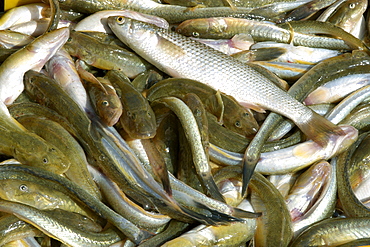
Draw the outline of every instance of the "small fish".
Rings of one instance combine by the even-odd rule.
[[[154,16],[148,15],[133,11],[129,10],[106,10],[102,11],[99,11],[95,13],[90,15],[77,23],[77,24],[74,28],[75,31],[84,31],[93,32],[91,31],[99,32],[103,32],[109,34],[113,34],[107,23],[107,17],[112,16],[116,16],[120,15],[135,19],[141,20],[158,26],[164,28],[168,28],[169,26],[168,22],[162,18]]]
[[[122,105],[122,114],[120,120],[119,120],[122,126],[125,131],[131,138],[138,139],[146,139],[151,138],[155,135],[156,131],[156,118],[154,113],[147,99],[138,91],[134,87],[131,83],[129,79],[119,71],[114,71],[112,70],[107,73],[105,77],[110,81],[117,91],[120,91],[119,95]]]
[[[102,43],[97,39],[80,32],[72,31],[69,39],[64,47],[68,52],[69,54],[82,60],[86,63],[100,69],[109,70],[119,70],[126,74],[130,78],[135,78],[139,74],[147,70],[151,66],[145,61],[134,53],[117,45],[110,45]]]
[[[96,112],[102,121],[109,126],[115,125],[119,120],[122,114],[122,106],[121,101],[115,89],[108,79],[101,77],[96,77],[92,74],[83,68],[83,61],[79,60],[76,63],[76,67],[78,72],[83,79],[82,81],[84,85],[89,96],[91,102]]]
[[[0,100],[9,106],[22,92],[24,88],[23,79],[24,73],[29,70],[34,70],[39,71],[50,58],[62,47],[69,37],[69,28],[61,28],[40,36],[23,48],[14,53],[3,62],[0,67]]]
[[[0,19],[0,29],[3,30],[8,28],[17,24],[48,17],[50,16],[49,13],[50,9],[48,5],[41,3],[36,3],[32,4],[28,4],[14,8],[11,9],[6,12]]]

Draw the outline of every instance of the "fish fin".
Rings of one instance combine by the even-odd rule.
[[[83,80],[82,80],[85,84],[84,80],[88,82],[88,83],[92,83],[98,86],[108,95],[108,93],[105,87],[104,86],[94,75],[83,68],[84,64],[84,61],[77,59],[75,64],[77,71],[79,75]]]
[[[260,158],[260,151],[257,150],[259,149],[254,146],[256,145],[249,145],[246,150],[243,157],[242,164],[242,197],[245,198],[247,194],[247,191],[248,185],[253,175],[256,166]]]
[[[216,94],[211,95],[206,101],[205,105],[208,106],[207,108],[211,113],[217,117],[217,119],[218,123],[222,125],[223,123],[224,109],[224,105],[221,94],[219,90],[217,90]]]
[[[230,9],[233,9],[231,10],[236,11],[237,10],[237,6],[236,8],[235,4],[233,4],[231,0],[224,0],[224,1],[228,6],[229,4]]]
[[[297,125],[306,136],[321,146],[322,146],[326,145],[332,135],[341,136],[345,135],[345,133],[341,128],[315,112],[312,112],[313,114],[309,121],[305,121],[302,123],[296,123]]]
[[[212,198],[222,202],[226,203],[225,199],[221,193],[220,192],[216,184],[212,175],[207,173],[202,173],[201,175],[200,173],[201,180],[206,188],[209,194]]]
[[[287,49],[286,48],[278,47],[262,47],[264,48],[260,48],[253,50],[254,60],[252,61],[270,61],[274,60],[278,58],[284,54],[287,53]]]
[[[251,109],[257,112],[262,113],[266,113],[265,109],[264,109],[261,107],[257,105],[251,103],[243,102],[239,102],[239,104],[248,109]]]
[[[185,214],[198,221],[207,225],[223,225],[227,224],[231,222],[239,222],[244,220],[218,211],[210,208],[205,205],[194,200],[192,202],[197,209],[201,209],[203,213],[199,213],[187,208],[183,206],[181,206],[181,208]]]

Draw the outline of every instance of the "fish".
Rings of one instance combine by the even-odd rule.
[[[0,30],[0,46],[4,48],[11,49],[17,49],[21,48],[29,43],[35,39],[32,36],[17,32],[9,30]]]
[[[17,202],[31,206],[36,208],[40,210],[52,210],[57,208],[87,216],[88,216],[83,208],[82,208],[71,198],[67,195],[62,192],[49,187],[45,185],[45,181],[41,180],[37,183],[29,181],[25,181],[18,179],[4,179],[0,181],[1,185],[0,198],[10,201]]]
[[[90,15],[82,20],[78,22],[74,28],[75,31],[86,31],[90,32],[93,31],[104,32],[108,34],[113,34],[107,23],[107,17],[121,15],[136,19],[141,20],[152,23],[160,27],[164,28],[168,28],[169,26],[168,22],[162,18],[154,16],[139,13],[134,11],[126,10],[103,10]]]
[[[208,161],[209,160],[203,146],[202,138],[195,118],[191,110],[183,101],[175,97],[170,97],[166,97],[160,98],[152,102],[152,104],[162,104],[169,108],[176,114],[180,121],[184,129],[185,135],[190,144],[190,147],[192,151],[194,165],[197,171],[204,186],[212,198],[216,199],[222,202],[225,202],[215,183],[211,172],[211,168]]]
[[[199,96],[208,112],[209,112],[216,116],[220,124],[231,130],[244,136],[253,136],[257,131],[259,127],[257,122],[254,117],[252,111],[240,105],[234,98],[219,92],[211,87],[196,80],[192,80],[184,78],[169,78],[160,81],[149,88],[146,92],[146,98],[150,101],[167,96],[173,96],[183,98],[188,93],[194,93]]]
[[[41,231],[29,224],[13,215],[7,214],[9,215],[2,216],[0,219],[0,246],[4,246],[5,244],[20,238],[21,237],[31,237],[38,236],[40,237],[44,235]]]
[[[299,246],[337,246],[356,240],[364,238],[369,238],[369,233],[367,225],[369,223],[370,217],[364,217],[362,218],[332,218],[321,221],[316,223],[312,225],[304,231],[296,238],[292,242],[290,246],[294,247]]]
[[[310,138],[323,145],[330,134],[339,135],[343,134],[343,132],[323,118],[314,113],[309,109],[294,99],[281,89],[274,85],[262,75],[249,67],[249,66],[239,62],[230,57],[199,43],[169,30],[161,29],[148,24],[123,17],[109,17],[108,22],[114,33],[125,43],[133,49],[140,55],[158,67],[165,72],[175,77],[184,77],[202,82],[227,94],[232,96],[238,101],[247,104],[253,109],[267,109],[276,112],[293,120],[300,129]],[[275,100],[269,100],[273,94]],[[197,54],[203,54],[201,57]]]
[[[65,222],[59,221],[53,216],[35,208],[22,204],[14,202],[10,202],[5,200],[0,200],[0,210],[13,214],[16,214],[18,218],[20,218],[30,223],[44,233],[60,241],[65,244],[73,246],[108,246],[122,239],[121,238],[116,231],[111,228],[109,228],[99,233],[95,233],[81,230],[77,227],[71,224],[66,224]]]
[[[126,9],[140,12],[141,13],[157,16],[165,19],[170,23],[178,23],[187,19],[218,16],[230,16],[248,18],[269,19],[268,14],[271,14],[271,10],[266,16],[262,16],[257,13],[251,15],[250,13],[254,8],[245,7],[240,7],[235,10],[228,7],[197,8],[189,11],[188,7],[174,5],[162,4],[149,0],[138,0],[133,1],[131,0],[124,2],[120,0],[106,0],[102,1],[82,0],[66,0],[60,3],[60,7],[63,9],[71,9],[83,13],[93,13],[104,10],[113,10]]]
[[[100,69],[109,70],[119,70],[126,74],[130,78],[135,78],[139,74],[147,70],[151,66],[141,58],[134,53],[128,50],[116,45],[110,45],[104,44],[98,40],[85,34],[80,32],[72,31],[70,37],[68,41],[64,47],[68,52],[72,56],[76,57],[82,60],[86,63]]]
[[[0,129],[2,141],[0,145],[1,153],[15,158],[23,164],[41,167],[56,173],[59,174],[66,172],[71,164],[63,153],[55,146],[49,143],[39,136],[29,131],[11,116],[4,103],[0,102]]]
[[[154,113],[148,101],[131,83],[128,77],[121,72],[112,70],[106,73],[105,78],[109,80],[116,89],[119,95],[122,105],[122,114],[119,121],[123,128],[130,138],[139,139],[148,139],[154,137],[156,132],[156,118]]]
[[[37,134],[54,145],[66,155],[68,159],[71,164],[68,169],[64,175],[74,182],[88,191],[94,196],[99,199],[101,199],[101,195],[99,189],[92,179],[90,174],[87,169],[88,162],[84,151],[78,142],[74,139],[72,135],[65,130],[61,125],[54,121],[49,119],[44,119],[43,116],[38,116],[35,115],[31,116],[26,116],[18,117],[17,119],[24,127],[33,132]]]
[[[95,77],[94,75],[83,68],[83,61],[79,60],[76,63],[76,68],[79,74],[83,78],[82,82],[88,94],[95,111],[100,118],[102,122],[108,126],[112,126],[116,124],[119,120],[122,114],[122,106],[121,101],[115,89],[108,79],[101,77]]]
[[[254,41],[273,41],[283,43],[292,43],[293,45],[297,45],[320,48],[337,49],[341,49],[345,50],[352,49],[343,40],[326,37],[309,35],[295,30],[294,28],[291,30],[287,29],[275,24],[275,23],[229,17],[215,17],[213,18],[202,18],[186,20],[179,25],[176,29],[177,32],[186,36],[191,36],[199,38],[211,38],[215,39],[224,38],[224,39],[231,38],[237,34],[249,34]]]
[[[69,28],[61,28],[40,36],[23,48],[10,55],[0,66],[0,100],[7,105],[12,104],[17,97],[21,94],[24,88],[23,79],[24,73],[29,70],[34,70],[39,71],[50,58],[62,47],[69,37]]]
[[[246,242],[252,238],[255,231],[256,223],[256,219],[246,219],[245,221],[236,223],[230,225],[218,226],[210,226],[200,225],[183,234],[178,237],[171,240],[162,245],[164,247],[171,247],[182,246],[186,247],[199,246],[236,246],[242,244]],[[252,210],[251,204],[246,200],[238,205],[239,208],[245,210]]]
[[[49,13],[50,9],[48,5],[41,3],[34,3],[32,4],[28,4],[14,8],[11,9],[7,11],[6,12],[2,17],[1,15],[0,24],[0,29],[3,30],[20,23],[23,23],[28,21],[35,20],[47,17],[49,17]]]
[[[291,119],[302,131],[307,137],[322,146],[332,138],[338,142],[344,142],[342,138],[336,139],[344,134],[343,129],[335,125],[318,114],[308,108],[281,89],[251,67],[205,45],[192,40],[170,30],[162,29],[149,24],[123,17],[108,17],[108,24],[119,39],[148,61],[163,71],[174,77],[183,77],[200,81],[222,92],[232,96],[238,101],[246,105],[255,110],[261,110],[266,109],[278,113]],[[244,184],[248,184],[245,180]]]

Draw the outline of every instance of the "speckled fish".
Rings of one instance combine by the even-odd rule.
[[[61,28],[45,34],[36,39],[23,48],[14,53],[3,62],[0,67],[0,100],[7,105],[11,104],[21,93],[24,89],[23,78],[25,72],[29,70],[40,70],[49,58],[53,56],[62,45],[67,41],[69,34],[69,28]]]
[[[169,30],[157,28],[152,25],[122,17],[108,17],[108,23],[114,33],[126,44],[148,61],[168,74],[174,77],[183,77],[200,81],[234,97],[238,101],[256,110],[267,109],[288,117],[309,137],[323,146],[332,135],[344,135],[343,131],[338,127],[318,115],[299,102],[249,66],[238,61],[205,45],[187,38]]]
[[[122,106],[121,101],[115,89],[108,79],[100,77],[96,77],[91,73],[87,71],[83,68],[83,61],[79,60],[76,63],[76,67],[78,72],[83,79],[82,81],[91,101],[91,105],[92,104],[96,112],[102,121],[109,126],[112,126],[116,124],[122,114]]]
[[[72,32],[69,39],[65,46],[65,48],[71,55],[83,60],[88,64],[101,69],[108,70],[118,70],[122,71],[130,78],[134,78],[139,74],[147,70],[150,65],[134,53],[116,45],[112,45],[104,44],[98,40],[83,33],[77,32]]]
[[[62,152],[53,145],[47,142],[39,136],[29,131],[11,116],[8,110],[3,102],[0,102],[0,135],[1,139],[0,144],[0,153],[15,158],[23,164],[35,166],[60,174],[64,173],[68,170],[70,163]]]
[[[122,114],[120,120],[120,122],[123,128],[131,138],[138,139],[146,139],[151,138],[155,135],[156,131],[156,120],[155,115],[153,111],[148,102],[140,92],[136,90],[127,77],[121,72],[112,70],[107,73],[105,78],[109,80],[115,87],[117,91],[121,91],[119,95],[121,100],[122,106]]]

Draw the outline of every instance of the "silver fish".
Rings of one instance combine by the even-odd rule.
[[[183,77],[200,81],[234,97],[238,101],[242,104],[246,105],[253,109],[261,111],[267,109],[278,113],[292,119],[295,123],[308,137],[323,146],[331,135],[344,135],[343,131],[339,128],[312,111],[279,88],[261,74],[256,71],[249,66],[234,59],[205,45],[185,37],[167,29],[162,29],[146,23],[141,22],[120,16],[116,17],[108,17],[108,24],[119,39],[144,58],[151,63],[168,74],[174,77]]]

